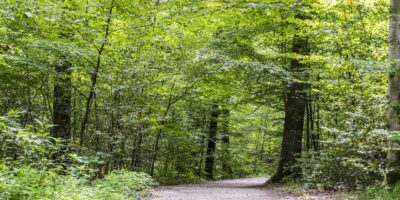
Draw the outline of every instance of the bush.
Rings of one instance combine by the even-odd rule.
[[[13,171],[7,171],[4,168],[0,173],[1,178],[0,187],[0,199],[20,200],[27,199],[100,199],[98,200],[138,199],[148,194],[153,184],[154,184],[150,176],[146,174],[127,171],[114,171],[103,179],[96,180],[91,184],[85,179],[75,177],[71,175],[66,176],[57,174],[49,171],[40,171],[28,167],[24,167]]]
[[[383,182],[385,177],[386,147],[388,135],[387,131],[381,130],[374,130],[369,132],[349,133],[344,132],[338,133],[335,138],[327,139],[322,145],[320,152],[311,152],[305,153],[302,160],[303,178],[303,182],[306,186],[321,189],[361,189],[374,184]]]
[[[49,131],[50,127],[43,124],[40,121],[36,120],[37,126],[29,126],[22,128],[15,118],[19,116],[13,112],[8,116],[0,116],[0,159],[8,166],[29,166],[37,168],[42,168],[55,167],[55,163],[50,158],[59,153],[62,148],[61,140],[48,136],[50,135]]]
[[[91,187],[95,187],[97,192],[94,199],[136,199],[144,196],[148,193],[151,188],[151,186],[155,184],[150,176],[144,173],[131,172],[129,171],[121,170],[119,171],[115,171],[108,175],[103,179],[96,180]]]
[[[387,187],[378,186],[370,187],[362,193],[354,197],[348,199],[355,200],[396,200],[400,199],[400,183],[397,184],[397,185],[391,188]]]
[[[88,199],[110,200],[127,199],[137,199],[147,195],[154,182],[149,175],[125,170],[115,171],[109,174],[104,178],[89,182],[91,169],[84,163],[89,163],[80,157],[71,153],[63,155],[61,149],[64,149],[60,140],[50,137],[48,131],[49,128],[39,122],[37,127],[32,127],[22,128],[13,117],[0,117],[0,158],[2,158],[0,162],[0,199],[14,200],[35,199],[77,199],[81,200]],[[57,153],[57,160],[51,158]]]
[[[16,169],[12,171],[3,168],[0,173],[1,180],[0,185],[0,199],[37,199],[41,198],[46,199],[50,198],[54,192],[54,188],[56,187],[55,181],[56,174],[52,173],[45,172],[41,172],[27,167],[21,167],[23,168]]]

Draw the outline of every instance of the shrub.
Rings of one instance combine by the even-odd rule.
[[[140,173],[123,170],[115,171],[108,175],[103,179],[96,180],[91,187],[95,187],[97,192],[94,199],[136,199],[144,196],[148,193],[151,188],[151,186],[155,184],[150,176],[144,173]]]
[[[48,129],[49,128],[39,122],[38,127],[31,127],[23,128],[11,117],[0,117],[0,158],[2,158],[0,165],[0,199],[14,200],[37,199],[63,199],[61,200],[77,199],[81,200],[88,199],[110,200],[127,199],[138,199],[146,195],[154,183],[150,176],[146,174],[122,170],[113,172],[107,175],[104,179],[100,179],[89,182],[91,169],[84,163],[89,163],[81,157],[71,153],[64,155],[60,154],[62,146],[60,141],[49,136]],[[61,158],[56,160],[52,159],[54,154],[58,154]]]
[[[26,166],[19,168],[10,171],[3,166],[3,168],[0,173],[1,180],[0,185],[0,199],[37,199],[41,198],[43,199],[47,199],[51,198],[58,183],[54,180],[59,180],[56,174],[51,172],[43,171],[39,171]]]
[[[384,181],[385,174],[386,152],[386,147],[388,135],[387,131],[381,130],[375,130],[368,132],[349,133],[343,132],[339,133],[335,138],[325,140],[319,152],[309,152],[304,154],[302,162],[303,176],[303,181],[307,186],[322,189],[360,189]]]
[[[347,198],[350,200],[397,200],[400,198],[400,183],[397,184],[397,185],[391,188],[387,187],[377,186],[370,187],[364,191],[360,194],[359,194],[355,197]]]
[[[75,177],[71,175],[65,176],[49,171],[40,171],[27,167],[23,167],[10,172],[3,168],[0,174],[1,179],[0,186],[0,199],[18,200],[29,199],[90,199],[109,200],[138,199],[147,195],[154,183],[149,175],[141,173],[126,171],[117,171],[113,172],[104,178],[97,180],[90,184],[86,179]]]
[[[59,152],[62,147],[60,140],[50,137],[49,129],[50,127],[43,124],[40,121],[36,120],[38,126],[29,126],[22,128],[15,118],[19,115],[12,113],[8,116],[0,116],[0,159],[9,166],[30,166],[38,168],[45,168],[55,166],[52,159],[48,159]]]

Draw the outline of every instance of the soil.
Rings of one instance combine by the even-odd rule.
[[[155,189],[155,190],[149,199],[152,200],[304,200],[330,200],[339,199],[327,194],[313,194],[311,195],[307,193],[303,194],[296,194],[281,188],[281,186],[263,186],[267,179],[266,177],[257,177],[253,178],[231,179],[228,180],[211,181],[201,184],[192,184],[172,186],[162,186]]]

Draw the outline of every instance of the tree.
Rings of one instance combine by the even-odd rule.
[[[211,112],[211,116],[209,124],[208,138],[208,142],[206,154],[205,167],[206,176],[211,179],[215,178],[214,177],[215,156],[215,152],[217,139],[218,121],[218,118],[220,114],[219,105],[215,103],[212,105]]]
[[[396,134],[400,131],[400,26],[399,28],[400,20],[400,2],[396,0],[391,0],[390,22],[389,39],[389,59],[392,63],[391,68],[389,74],[389,103],[388,112],[389,126],[389,130]],[[389,184],[393,184],[400,180],[400,152],[398,149],[400,145],[398,141],[393,141],[393,140],[389,142],[389,147],[391,148],[388,152],[387,156],[389,173],[387,175],[387,181]]]
[[[230,135],[229,124],[230,110],[226,108],[222,109],[221,110],[221,118],[222,118],[221,122],[220,131],[222,136],[221,137],[222,154],[221,159],[222,159],[221,168],[222,172],[226,173],[228,176],[232,174],[233,173],[230,162],[231,158],[230,147]]]
[[[96,178],[118,169],[129,169],[146,172],[162,183],[187,182],[204,178],[224,178],[274,173],[280,160],[278,172],[274,178],[281,180],[287,176],[300,177],[300,168],[303,178],[314,184],[322,180],[334,187],[338,182],[350,187],[366,186],[383,178],[388,156],[395,170],[397,159],[396,142],[392,141],[393,150],[388,153],[383,147],[388,134],[382,130],[387,127],[386,113],[387,75],[382,66],[387,60],[387,36],[389,4],[386,0],[343,0],[334,2],[310,0],[278,1],[274,0],[246,1],[199,1],[177,0],[169,1],[89,0],[85,1],[67,0],[60,6],[60,0],[7,0],[0,3],[0,39],[0,106],[3,113],[20,113],[15,122],[34,133],[44,127],[39,124],[55,124],[52,131],[54,136],[76,148],[74,152],[84,159]],[[10,158],[19,164],[17,146],[8,145],[11,139],[0,133],[0,156],[6,158],[11,151]],[[391,105],[391,120],[395,120],[391,130],[396,132],[397,98],[393,91]],[[397,79],[398,70],[394,69],[389,78]],[[393,80],[391,89],[396,89],[398,80]],[[397,69],[397,58],[392,58]]]
[[[301,168],[299,165],[299,160],[301,157],[302,150],[303,130],[305,114],[305,110],[307,101],[307,95],[306,91],[307,87],[306,81],[308,64],[304,64],[304,61],[298,58],[291,58],[290,71],[293,74],[294,78],[290,84],[285,99],[285,114],[283,136],[281,151],[281,156],[276,174],[271,178],[270,182],[279,182],[285,177],[292,176],[295,178],[301,176]],[[296,34],[293,39],[292,52],[300,56],[308,56],[310,52],[307,36]],[[295,19],[305,20],[305,16],[300,14],[296,14]]]
[[[80,139],[80,146],[82,146],[84,141],[84,135],[86,127],[87,124],[89,119],[92,102],[96,92],[96,86],[99,74],[100,69],[102,65],[102,56],[109,39],[111,22],[112,19],[115,0],[111,0],[110,5],[108,11],[108,15],[106,20],[106,24],[104,30],[104,34],[103,39],[101,43],[97,49],[97,58],[95,64],[93,65],[94,69],[92,74],[91,75],[91,85],[88,97],[86,103],[83,121],[82,122],[80,131],[79,135]]]
[[[66,55],[59,55],[59,60],[55,67],[56,78],[54,86],[54,91],[53,114],[53,122],[54,126],[52,131],[53,136],[57,138],[61,138],[65,141],[71,140],[71,108],[72,110],[71,101],[71,80],[72,70],[71,68],[72,64],[69,59]],[[71,30],[67,30],[62,23],[60,30],[64,30],[60,32],[60,37],[67,40],[73,36]],[[63,23],[67,23],[69,16],[63,12],[67,11],[70,6],[62,0],[61,0],[62,12]]]
[[[71,63],[66,59],[61,59],[59,64],[56,67],[57,78],[54,87],[53,120],[54,127],[53,130],[53,136],[57,138],[61,138],[65,140],[69,140],[71,136],[71,77]]]

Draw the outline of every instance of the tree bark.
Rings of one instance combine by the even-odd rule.
[[[198,167],[197,175],[200,177],[202,176],[203,171],[202,166],[204,159],[204,154],[205,142],[206,136],[205,138],[206,126],[206,112],[204,112],[203,117],[202,123],[201,126],[201,138],[199,154]]]
[[[208,135],[208,142],[206,154],[205,166],[205,170],[207,178],[213,179],[214,177],[215,156],[216,142],[217,138],[218,118],[220,114],[219,108],[218,104],[213,104],[212,106],[210,122],[209,130]]]
[[[71,81],[71,71],[70,67],[71,65],[66,59],[62,59],[61,63],[56,66],[55,70],[57,74],[55,83],[54,88],[53,116],[53,122],[54,126],[52,132],[52,136],[57,138],[61,138],[64,140],[69,140],[71,136],[71,87],[70,89]]]
[[[311,103],[309,102],[307,102],[306,107],[306,150],[308,151],[310,150],[311,142],[311,137],[312,137],[310,133],[311,129],[311,124],[310,126],[311,121],[311,117],[312,111],[310,110],[311,106]]]
[[[53,95],[54,93],[53,106],[53,122],[54,126],[52,130],[52,136],[56,138],[62,138],[65,143],[71,138],[71,112],[72,108],[71,101],[71,63],[67,59],[65,55],[60,55],[60,62],[55,66],[55,70],[56,74]],[[59,37],[68,37],[68,34],[61,33]],[[61,4],[63,4],[65,0],[61,0]]]
[[[400,1],[396,0],[391,0],[391,15],[390,19],[389,42],[389,58],[392,64],[389,74],[389,99],[388,114],[389,130],[397,135],[400,130],[400,64]],[[391,140],[389,143],[390,150],[389,150],[387,155],[388,163],[388,169],[387,180],[388,184],[393,184],[400,180],[400,152],[398,149],[400,146],[399,142]]]
[[[229,122],[230,110],[228,109],[223,109],[221,112],[222,122],[221,127],[222,139],[221,137],[222,145],[222,166],[222,171],[228,175],[232,174],[232,169],[230,163],[230,139]]]
[[[290,85],[285,104],[285,111],[284,128],[282,146],[280,162],[279,163],[276,174],[270,179],[270,182],[279,182],[283,180],[283,178],[290,176],[293,178],[297,178],[301,176],[301,168],[299,165],[299,159],[301,158],[302,148],[303,131],[305,112],[307,97],[306,90],[307,84],[304,82],[307,76],[306,72],[308,67],[305,63],[301,63],[299,59],[291,59],[291,71],[294,77],[294,79]],[[292,52],[301,55],[309,55],[308,39],[304,36],[295,35],[293,41]],[[300,19],[304,18],[301,16],[295,16]]]

